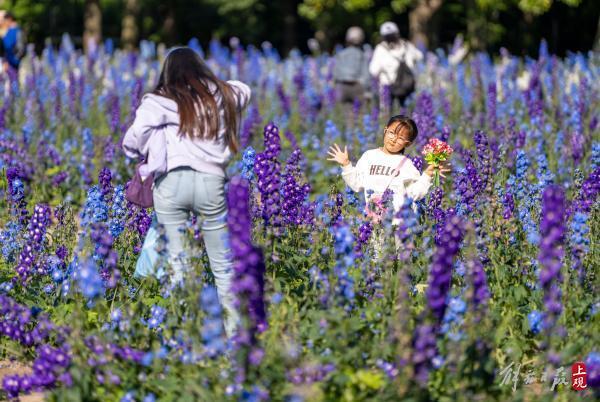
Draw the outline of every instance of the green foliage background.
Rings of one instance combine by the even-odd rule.
[[[242,43],[258,45],[268,39],[275,47],[284,52],[295,46],[306,52],[306,41],[317,32],[323,46],[328,50],[343,40],[344,31],[351,25],[359,25],[365,28],[368,40],[375,42],[379,25],[386,20],[394,20],[399,24],[404,35],[408,35],[408,15],[421,0],[200,0],[136,0],[140,10],[136,19],[141,39],[162,41],[168,44],[185,43],[194,36],[204,44],[214,37],[225,39],[234,35],[241,38]],[[515,54],[537,55],[537,46],[542,38],[547,38],[551,52],[561,55],[568,51],[587,51],[597,43],[600,11],[600,2],[596,0],[444,0],[430,22],[430,47],[450,45],[456,35],[462,33],[475,47],[494,52],[502,45]],[[48,36],[56,44],[64,32],[71,34],[80,45],[83,28],[84,0],[0,0],[0,8],[13,11],[25,29],[29,39],[40,48]],[[104,38],[111,38],[119,45],[126,0],[99,0],[103,15],[102,25]],[[166,16],[172,16],[175,23],[169,28],[164,24]]]

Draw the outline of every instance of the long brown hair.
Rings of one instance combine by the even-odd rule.
[[[180,120],[179,134],[204,139],[215,139],[221,127],[219,106],[216,100],[217,95],[221,95],[224,111],[225,141],[234,153],[238,151],[237,137],[238,125],[237,103],[232,88],[225,82],[217,78],[203,60],[191,49],[187,47],[179,47],[170,51],[166,58],[156,87],[152,93],[174,100],[177,104]]]

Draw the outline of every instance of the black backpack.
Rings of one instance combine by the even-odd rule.
[[[412,71],[405,61],[403,56],[397,59],[399,60],[399,65],[396,72],[396,77],[395,81],[391,84],[390,89],[392,95],[396,97],[404,98],[409,96],[415,89],[415,79],[414,75]]]

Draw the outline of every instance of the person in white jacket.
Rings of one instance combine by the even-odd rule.
[[[388,102],[385,106],[391,111],[396,99],[402,107],[406,99],[414,91],[415,69],[418,61],[423,60],[423,53],[410,42],[400,38],[400,34],[398,26],[393,22],[389,21],[382,24],[380,28],[380,33],[382,40],[375,48],[369,67],[370,74],[379,81],[381,102]],[[384,94],[386,90],[390,91],[396,80],[399,71],[406,75],[402,81],[410,81],[411,77],[408,75],[412,74],[413,85],[411,90],[410,85],[402,91],[395,93],[390,92],[388,97],[384,100]],[[404,70],[400,68],[401,62],[404,62],[408,70]]]
[[[238,81],[223,81],[217,78],[202,59],[190,48],[184,47],[172,50],[166,58],[155,90],[144,96],[136,112],[135,120],[124,136],[122,145],[126,155],[131,158],[142,158],[146,161],[139,170],[142,177],[154,176],[153,200],[158,223],[164,226],[167,239],[168,262],[173,270],[171,280],[177,284],[184,279],[184,274],[191,269],[191,248],[186,243],[185,233],[180,230],[192,214],[198,216],[205,246],[220,301],[226,311],[225,326],[228,336],[232,336],[239,321],[239,315],[236,310],[234,296],[230,288],[234,274],[226,223],[227,209],[225,197],[226,167],[238,147],[238,133],[242,110],[249,103],[251,91],[247,85]]]
[[[414,121],[407,116],[397,115],[390,118],[383,132],[383,146],[378,148],[365,151],[355,166],[351,164],[346,146],[343,151],[336,143],[329,150],[330,160],[339,163],[342,167],[342,177],[346,184],[356,192],[363,191],[367,202],[367,214],[375,218],[373,223],[379,223],[377,213],[373,214],[369,209],[369,203],[378,204],[387,189],[393,191],[392,202],[394,213],[398,212],[408,197],[414,201],[420,200],[426,196],[432,184],[432,178],[436,169],[439,169],[440,176],[444,177],[451,170],[447,164],[437,165],[428,165],[422,175],[409,158],[404,155],[405,149],[413,143],[418,134],[418,130]],[[374,246],[377,259],[381,251],[383,239],[373,235]],[[399,220],[394,218],[393,224],[398,224]]]

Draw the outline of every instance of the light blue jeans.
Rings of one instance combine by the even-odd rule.
[[[211,269],[214,276],[220,302],[226,312],[225,323],[225,329],[228,336],[232,336],[239,322],[239,315],[234,305],[234,296],[230,289],[233,277],[233,264],[229,244],[227,222],[227,210],[225,196],[225,177],[199,172],[189,168],[176,168],[157,180],[153,192],[154,207],[157,215],[158,223],[164,226],[167,239],[168,259],[174,273],[172,278],[173,282],[179,283],[191,268],[190,255],[191,248],[186,243],[186,237],[181,229],[187,222],[191,213],[195,214],[201,223],[201,229]]]

